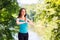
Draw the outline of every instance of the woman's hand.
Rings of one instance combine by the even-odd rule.
[[[35,23],[31,20],[27,19],[27,21],[31,26],[35,26]]]

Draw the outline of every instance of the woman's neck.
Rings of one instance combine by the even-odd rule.
[[[21,16],[21,18],[24,18],[24,16]]]
[[[26,17],[22,16],[21,15],[20,19],[25,20],[26,20]]]

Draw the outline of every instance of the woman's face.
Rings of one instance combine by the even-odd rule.
[[[24,8],[23,10],[22,8],[21,15],[25,15],[26,14],[26,10]]]

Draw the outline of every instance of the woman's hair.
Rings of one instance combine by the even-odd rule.
[[[25,10],[25,14],[24,17],[26,17],[26,9],[25,8],[21,8],[19,11],[18,18],[21,17],[21,13],[23,9]]]

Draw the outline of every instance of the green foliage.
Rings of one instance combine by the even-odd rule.
[[[54,9],[56,11],[54,14],[52,14],[53,15],[53,17],[58,17],[57,20],[55,21],[58,26],[57,26],[57,28],[55,28],[52,31],[53,34],[52,34],[51,40],[60,40],[60,3],[59,2],[60,2],[60,0],[58,0],[56,1],[56,0],[53,0],[54,1],[50,0],[50,1],[47,0],[46,3],[49,4],[47,7],[49,7],[49,8],[54,8]],[[50,17],[52,16],[50,15]],[[52,19],[52,18],[51,18]],[[51,21],[52,21],[52,20]]]
[[[14,32],[13,30],[15,29],[11,30],[10,31],[11,26],[13,28],[15,28],[16,24],[15,21],[15,17],[12,15],[16,15],[14,14],[18,15],[15,13],[18,13],[19,7],[17,1],[18,0],[0,0],[0,33],[1,37],[0,35],[0,40],[13,40],[12,34],[12,30]]]

